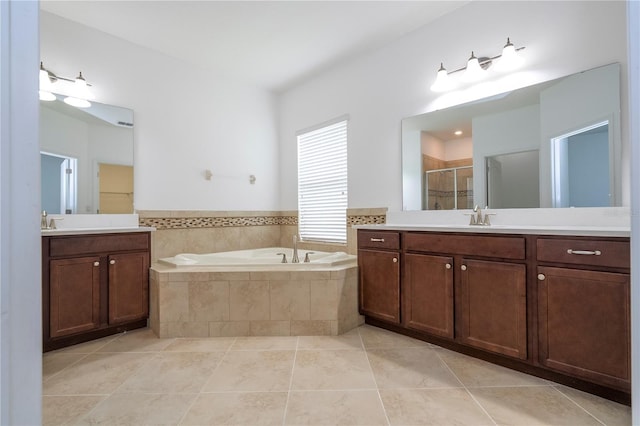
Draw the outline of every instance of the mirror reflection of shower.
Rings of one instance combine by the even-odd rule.
[[[612,206],[616,204],[613,195],[613,182],[611,176],[612,170],[611,166],[609,120],[596,123],[551,139],[551,151],[552,197],[553,207],[569,207]]]
[[[72,157],[45,152],[41,152],[41,185],[42,201],[41,210],[45,210],[50,214],[72,214],[76,213],[77,207],[77,159]]]

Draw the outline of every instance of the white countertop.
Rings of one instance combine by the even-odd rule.
[[[422,225],[414,224],[384,224],[382,225],[360,225],[353,228],[380,231],[386,230],[409,231],[442,232],[458,232],[492,234],[523,234],[546,235],[582,236],[603,237],[630,237],[630,228],[622,226],[564,226],[542,225],[497,225],[483,226],[440,224],[426,224]]]
[[[67,228],[48,230],[41,230],[41,236],[79,235],[88,234],[104,234],[119,233],[142,232],[148,232],[157,230],[153,227],[137,227],[107,227],[85,228]]]
[[[520,234],[603,237],[630,237],[630,209],[626,207],[594,207],[592,208],[543,208],[521,209],[489,209],[492,225],[488,226],[469,225],[469,215],[476,215],[472,210],[402,211],[387,213],[387,225],[369,225],[355,226],[359,229],[446,232],[459,232],[490,234]],[[483,215],[488,211],[483,209]]]

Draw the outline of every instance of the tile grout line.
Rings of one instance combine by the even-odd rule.
[[[191,403],[187,408],[177,423],[177,425],[181,425],[184,421],[186,417],[200,397],[203,393],[203,390],[208,383],[211,379],[226,357],[237,340],[239,338],[235,337],[229,345],[226,350],[224,354],[211,373],[211,374],[207,380],[202,386],[196,396]],[[206,351],[206,353],[217,352],[215,351]],[[212,337],[208,337],[209,339]]]
[[[124,385],[125,382],[135,375],[138,370],[143,367],[140,365],[126,378],[109,394],[104,394],[104,398],[83,416],[82,415],[81,420],[89,418],[91,414],[95,411],[101,406],[112,396],[117,393],[117,390]],[[120,353],[126,354],[131,353],[126,351]],[[150,352],[155,356],[156,352]]]
[[[557,387],[555,386],[551,386],[555,391],[559,393],[570,401],[596,420],[597,421],[603,425],[606,426],[606,424],[581,405],[563,392]]]
[[[96,354],[101,349],[112,342],[120,338],[125,332],[123,332],[113,336],[109,336],[110,338],[101,345],[96,347],[93,351],[83,352],[66,352],[61,350],[57,352],[50,351],[48,356],[54,356],[58,354],[81,355],[85,355],[83,356],[52,375],[45,380],[43,380],[43,385],[51,379],[71,367],[74,366],[80,362],[85,359],[90,355]],[[43,353],[43,359],[48,355]],[[88,341],[87,344],[92,343],[92,341]]]
[[[370,361],[369,356],[368,350],[364,344],[364,340],[358,327],[358,335],[359,335],[364,353],[375,384],[375,389],[385,417],[388,426],[392,425],[391,424],[389,417],[380,393],[380,389]]]
[[[489,413],[486,409],[477,399],[470,391],[468,387],[465,385],[441,356],[438,350],[434,351],[440,360],[457,380],[461,384],[465,391],[477,405],[487,416],[496,426],[499,424],[495,420]]]
[[[288,408],[292,387],[297,356],[299,346],[300,336],[296,336],[296,345],[294,353],[294,357],[292,366],[291,371],[291,375],[290,379],[289,388],[287,392],[287,396],[284,409],[282,424],[283,426],[286,424],[286,420]]]

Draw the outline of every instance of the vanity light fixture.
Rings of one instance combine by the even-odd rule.
[[[57,77],[52,73],[44,68],[43,62],[40,63],[39,80],[39,99],[45,101],[52,101],[56,99],[55,95],[52,93],[51,88],[53,82],[57,81]]]
[[[76,77],[73,87],[72,91],[72,95],[68,96],[64,98],[64,102],[72,106],[80,108],[87,108],[91,106],[91,103],[87,100],[94,97],[88,88],[86,81],[82,75],[82,72],[80,72],[78,77]]]
[[[453,135],[460,136],[463,134],[462,130],[457,130],[453,133],[455,134]]]
[[[457,86],[456,81],[453,81],[452,74],[464,71],[461,80],[465,82],[476,82],[486,78],[488,68],[496,61],[496,71],[510,71],[515,69],[521,65],[523,61],[518,52],[526,47],[517,48],[511,43],[510,38],[507,38],[507,42],[501,54],[490,57],[476,57],[475,53],[472,51],[466,66],[449,72],[447,72],[442,62],[437,74],[436,80],[430,89],[435,92],[442,92],[450,90]]]
[[[53,92],[58,93],[65,94],[64,102],[72,106],[80,108],[86,108],[92,106],[88,99],[94,99],[94,95],[89,88],[90,86],[83,77],[82,72],[74,79],[70,79],[56,75],[52,72],[46,69],[41,61],[40,67],[39,80],[39,100],[50,101],[56,100],[56,96]],[[64,82],[74,83],[71,85],[67,84],[65,88],[60,86],[57,91],[54,85],[60,85]]]

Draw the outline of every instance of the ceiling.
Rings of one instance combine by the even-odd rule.
[[[99,30],[133,43],[205,68],[236,77],[269,90],[282,91],[339,63],[382,46],[464,5],[469,1],[192,1],[95,1],[65,1],[41,0],[42,10]]]

